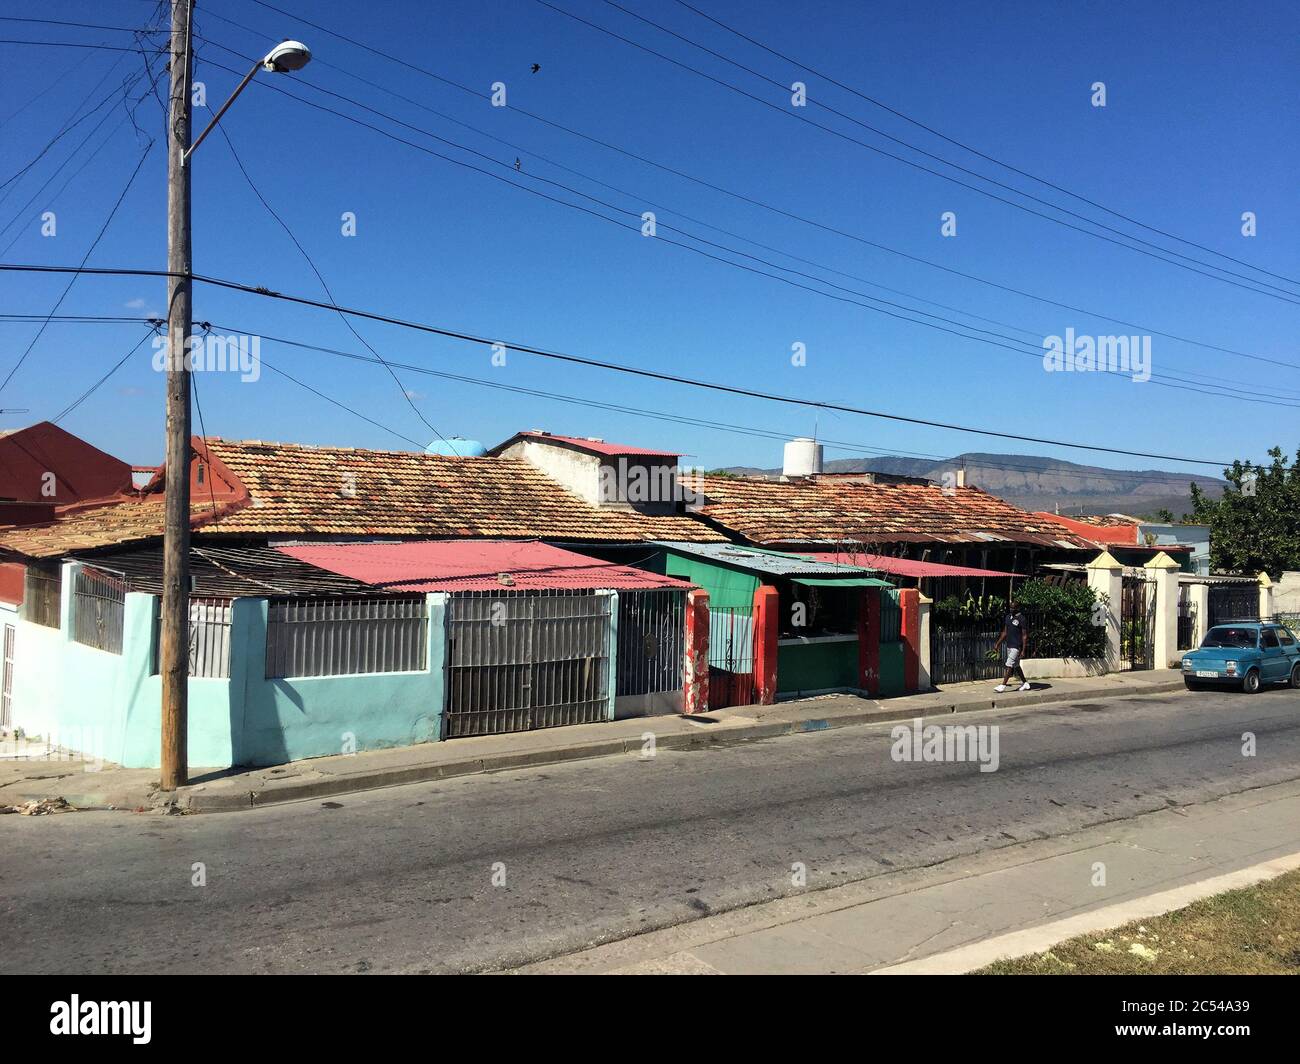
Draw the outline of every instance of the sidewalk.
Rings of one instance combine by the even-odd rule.
[[[639,756],[648,732],[660,749],[678,749],[749,741],[852,725],[1030,706],[1063,701],[1163,693],[1184,689],[1178,670],[1154,670],[1084,678],[1066,678],[1036,682],[1032,691],[994,694],[992,680],[947,686],[944,690],[877,701],[850,695],[829,695],[766,706],[733,707],[694,717],[660,716],[496,736],[475,737],[296,762],[276,767],[240,771],[195,769],[192,784],[177,791],[173,805],[187,812],[222,812],[496,770],[522,768],[617,754]],[[59,795],[78,808],[160,808],[172,797],[157,793],[158,769],[127,769],[106,764],[98,771],[85,771],[82,763],[49,756],[34,760],[0,758],[0,806]]]
[[[811,892],[698,920],[517,969],[521,973],[576,974],[955,974],[971,971],[1000,959],[1042,952],[1073,936],[1094,933],[1183,907],[1195,901],[1300,867],[1300,780],[1230,796],[1202,805],[1163,810],[1066,836],[1022,844],[921,869]],[[1094,885],[1097,863],[1105,864],[1107,886]]]

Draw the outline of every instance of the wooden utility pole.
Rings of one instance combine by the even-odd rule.
[[[189,168],[184,156],[189,141],[191,121],[190,68],[191,64],[190,0],[172,0],[172,26],[170,50],[171,89],[168,122],[168,272],[168,333],[166,385],[165,514],[163,584],[160,633],[161,717],[161,789],[173,790],[187,782],[187,734],[190,502],[190,374],[187,343],[192,327],[191,186]]]

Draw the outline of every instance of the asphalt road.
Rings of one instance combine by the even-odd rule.
[[[1273,689],[1257,696],[1205,693],[1131,698],[950,718],[956,724],[999,724],[999,769],[980,773],[978,764],[892,761],[889,725],[863,726],[696,752],[662,752],[652,761],[621,757],[471,777],[246,812],[180,817],[87,812],[39,818],[0,817],[0,972],[401,972],[474,970],[512,965],[792,892],[791,865],[802,862],[811,889],[859,879],[1300,777],[1300,692]],[[1256,735],[1256,756],[1242,755],[1242,733]],[[204,866],[206,885],[194,885],[196,861]]]

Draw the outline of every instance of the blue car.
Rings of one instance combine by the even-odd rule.
[[[1182,667],[1186,688],[1197,689],[1208,686],[1228,686],[1256,694],[1264,684],[1284,683],[1293,688],[1300,688],[1300,641],[1286,625],[1267,622],[1244,621],[1216,625],[1209,630],[1199,648],[1183,655]]]

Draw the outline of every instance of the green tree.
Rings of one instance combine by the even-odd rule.
[[[1272,463],[1266,466],[1255,466],[1248,462],[1235,461],[1223,474],[1229,485],[1219,499],[1209,498],[1194,482],[1191,486],[1194,522],[1209,526],[1211,531],[1211,561],[1213,569],[1253,574],[1266,570],[1275,580],[1283,570],[1300,570],[1300,449],[1288,468],[1280,446],[1268,451]]]

